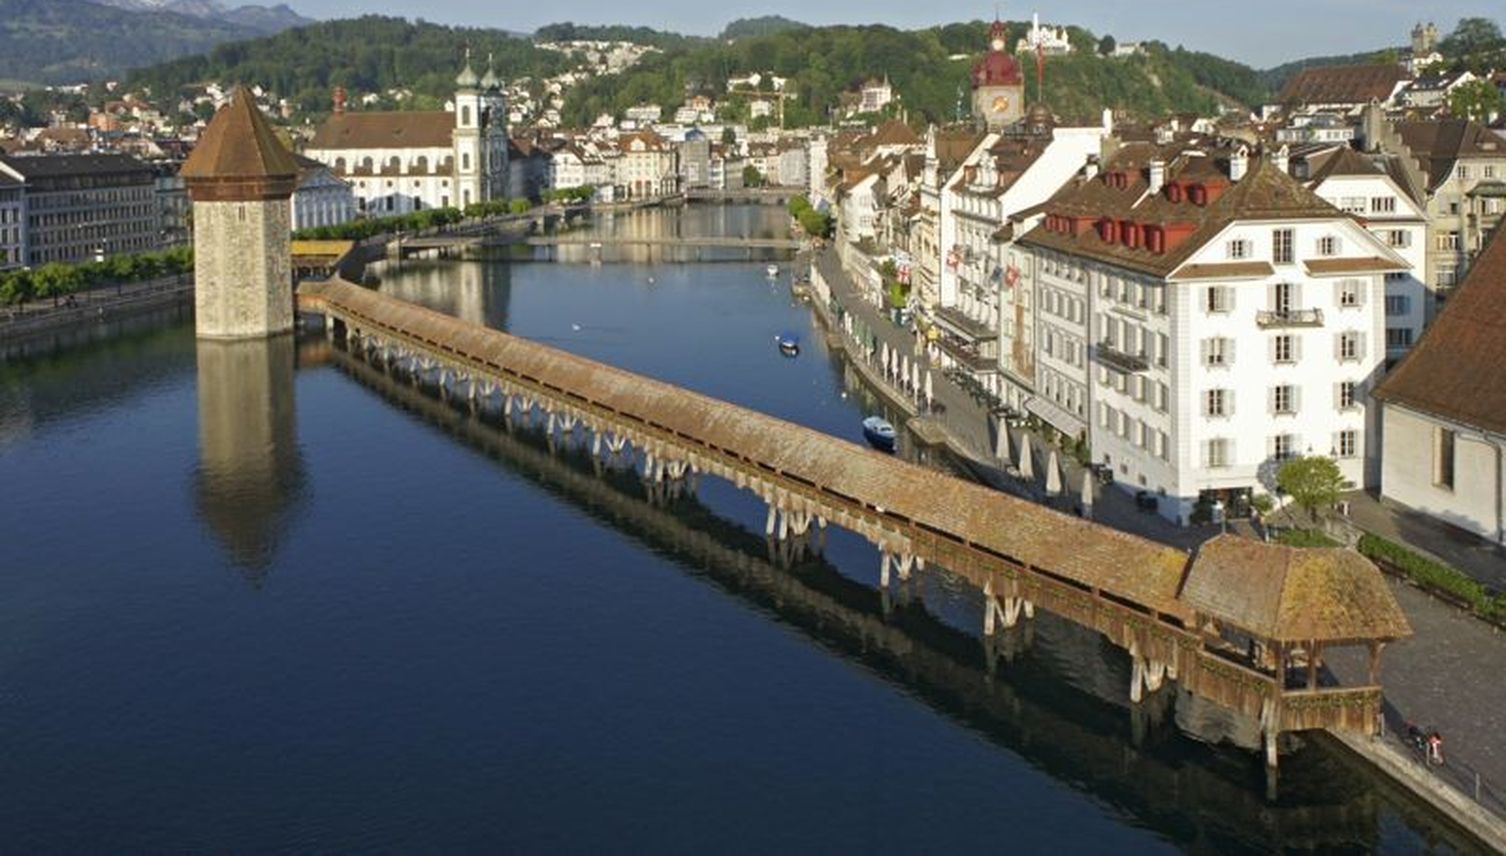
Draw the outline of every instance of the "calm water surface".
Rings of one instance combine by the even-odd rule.
[[[232,346],[197,343],[182,324],[84,349],[0,365],[0,482],[9,501],[0,541],[0,850],[244,850],[506,848],[528,851],[1014,850],[1266,852],[1289,847],[1412,852],[1449,836],[1333,757],[1309,748],[1285,758],[1278,799],[1269,802],[1256,756],[1187,738],[1183,728],[1216,733],[1219,718],[1164,693],[1132,713],[1125,657],[1105,641],[1045,615],[984,647],[976,594],[933,571],[890,601],[874,591],[877,555],[859,539],[834,531],[823,553],[783,569],[762,538],[763,508],[722,483],[704,481],[698,496],[650,502],[631,474],[594,471],[587,457],[439,406],[315,341]],[[644,257],[638,264],[414,263],[380,272],[388,292],[853,439],[873,403],[850,387],[786,285],[766,279],[763,259],[676,265]],[[596,228],[747,234],[781,229],[778,211],[734,208],[636,214]],[[804,337],[799,359],[780,358],[773,337],[787,329]]]

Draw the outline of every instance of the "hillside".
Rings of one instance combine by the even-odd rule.
[[[257,37],[281,26],[277,12],[269,10],[273,17],[258,21],[256,10],[241,9],[221,16],[200,17],[168,11],[122,9],[85,0],[0,0],[0,79],[50,83],[80,82],[122,74],[126,69],[202,52],[227,41]]]
[[[222,45],[202,55],[184,58],[131,73],[128,84],[147,87],[154,93],[174,92],[185,86],[206,81],[258,84],[294,101],[300,110],[315,113],[326,109],[333,86],[344,86],[354,94],[380,92],[402,87],[419,96],[404,103],[415,108],[435,107],[453,92],[455,76],[465,47],[471,47],[479,73],[489,52],[495,56],[496,70],[504,79],[555,74],[570,66],[570,60],[561,53],[539,49],[528,41],[499,30],[451,27],[379,16],[323,22],[250,41]]]
[[[719,97],[730,75],[767,70],[793,79],[796,98],[786,106],[786,123],[793,126],[825,122],[840,95],[873,75],[887,74],[912,117],[941,122],[956,118],[960,100],[966,110],[970,65],[981,53],[986,24],[973,22],[907,32],[883,26],[796,28],[724,42],[706,43],[653,56],[619,77],[591,81],[574,91],[566,104],[565,121],[585,124],[601,112],[617,112],[643,101],[674,107],[696,91]],[[1251,105],[1266,93],[1253,69],[1212,55],[1151,44],[1144,55],[1115,59],[1097,55],[1097,38],[1087,30],[1068,28],[1076,52],[1046,59],[1045,99],[1060,116],[1093,118],[1106,106],[1138,115],[1155,116],[1171,111],[1212,112],[1221,99]],[[1034,63],[1021,56],[1027,72],[1027,95],[1035,98]],[[1010,32],[1022,33],[1024,24],[1014,23]]]

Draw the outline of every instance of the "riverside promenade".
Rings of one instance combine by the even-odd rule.
[[[1481,838],[1506,846],[1506,684],[1485,678],[1506,655],[1506,634],[1401,581],[1387,581],[1415,631],[1412,637],[1387,645],[1384,673],[1386,733],[1379,738],[1349,738],[1343,742],[1350,750],[1451,817],[1475,816],[1460,822]],[[947,448],[963,459],[981,481],[1016,496],[1047,502],[1039,465],[1047,445],[1035,436],[1036,478],[1020,479],[1016,466],[995,456],[996,430],[984,405],[933,368],[933,400],[942,404],[941,413],[923,416],[945,435]],[[804,258],[829,291],[833,307],[812,299],[816,313],[833,333],[845,337],[836,312],[850,314],[883,343],[912,357],[919,354],[914,334],[895,324],[845,272],[835,251],[827,249]],[[1129,494],[1111,487],[1095,494],[1091,512],[1096,521],[1160,542],[1191,549],[1222,532],[1218,526],[1178,528],[1154,514],[1139,512]],[[872,388],[910,415],[922,413],[915,396],[887,380],[884,371],[856,347],[844,347],[845,355]],[[1445,765],[1430,768],[1405,741],[1407,723],[1438,730],[1445,738]],[[1362,662],[1344,652],[1325,658],[1329,679],[1348,684],[1363,680]],[[1373,502],[1362,510],[1369,525],[1389,524],[1390,537],[1404,528],[1387,515],[1395,512]],[[1079,493],[1083,483],[1080,466],[1064,459],[1066,492]]]

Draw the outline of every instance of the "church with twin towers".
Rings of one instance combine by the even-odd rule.
[[[365,111],[348,109],[344,88],[334,90],[332,115],[318,130],[303,154],[326,165],[333,173],[351,185],[360,213],[381,217],[440,207],[458,207],[505,198],[509,172],[507,111],[502,82],[495,72],[489,55],[485,74],[476,74],[468,49],[461,70],[456,78],[453,99],[444,111]]]

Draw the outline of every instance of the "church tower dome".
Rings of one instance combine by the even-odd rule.
[[[454,81],[459,89],[466,90],[474,90],[480,85],[481,81],[471,66],[470,49],[466,48],[463,68]]]

